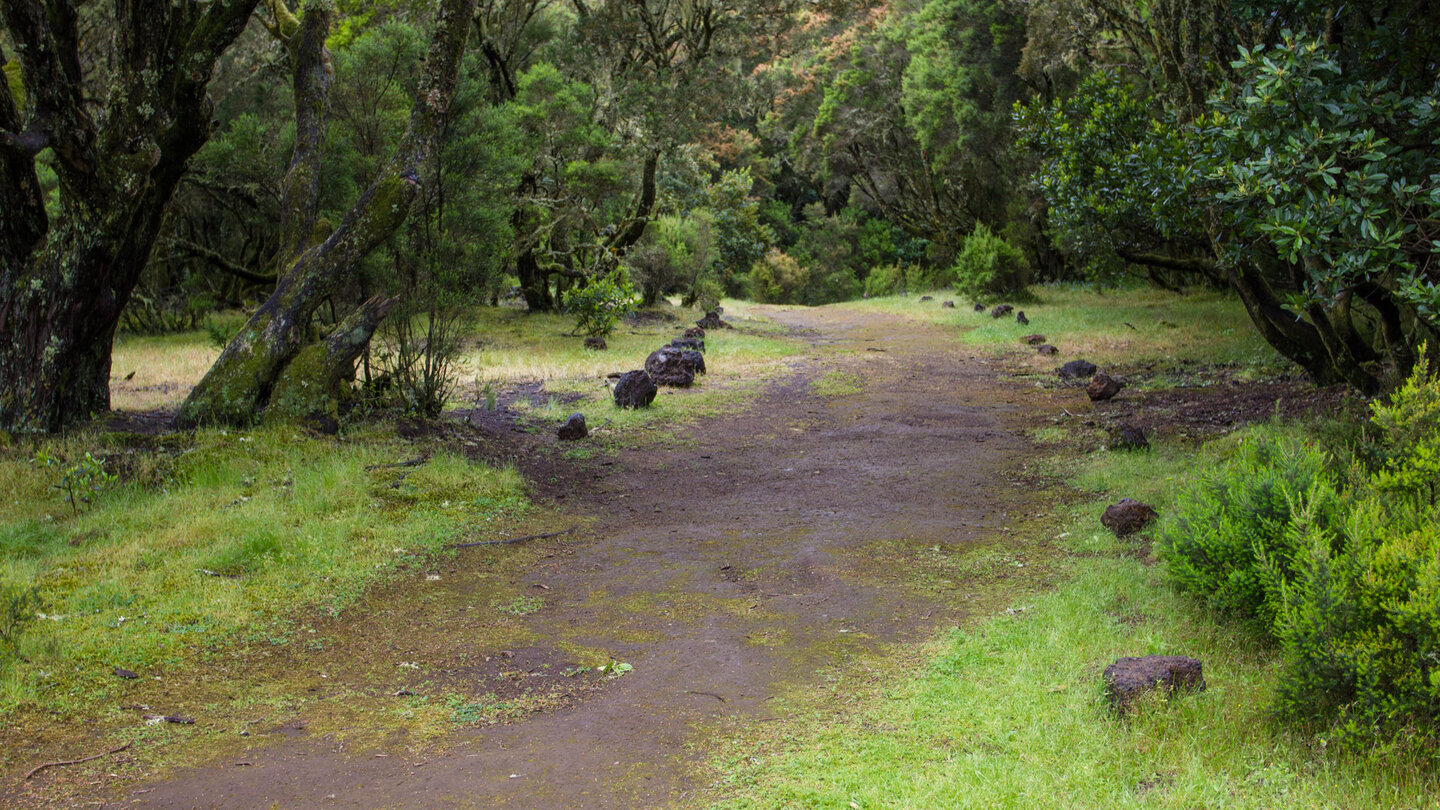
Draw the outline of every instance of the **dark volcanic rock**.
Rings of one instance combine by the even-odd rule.
[[[557,430],[558,439],[567,441],[580,439],[589,435],[584,415],[578,412],[571,415],[563,425]]]
[[[942,302],[941,307],[944,308],[955,308],[955,303],[949,300]]]
[[[973,308],[973,311],[979,313],[985,311],[985,306],[980,303],[976,303]]]
[[[676,348],[693,350],[703,353],[705,350],[705,345],[703,339],[691,338],[678,338],[671,341],[670,346]]]
[[[1148,691],[1163,689],[1173,694],[1178,691],[1197,692],[1205,689],[1202,664],[1199,660],[1185,656],[1150,655],[1142,657],[1121,657],[1104,670],[1103,677],[1108,697],[1116,711],[1123,714],[1129,710],[1135,700]]]
[[[698,374],[707,374],[704,356],[700,351],[688,350],[682,350],[682,361],[688,365],[693,373]]]
[[[707,312],[705,316],[697,322],[697,326],[705,330],[724,328],[731,328],[731,325],[721,319],[719,310]]]
[[[1036,334],[1031,334],[1020,338],[1023,342],[1029,345],[1035,346],[1046,342],[1046,338],[1044,335]]]
[[[124,679],[135,679],[139,678],[139,673],[116,666],[113,669],[113,674],[117,677]]]
[[[608,346],[606,341],[603,337],[594,336],[585,338],[584,347],[591,350],[602,351],[607,350]]]
[[[654,399],[658,391],[656,384],[644,370],[632,370],[621,375],[614,388],[614,400],[616,405],[620,407],[648,407]]]
[[[991,317],[997,319],[1009,314],[1013,309],[1013,305],[1003,304],[995,307],[991,310]]]
[[[1118,537],[1122,538],[1137,532],[1158,518],[1157,512],[1150,506],[1126,497],[1117,503],[1107,507],[1101,518],[1102,525],[1109,529]]]
[[[925,295],[918,300],[922,303],[927,302],[933,300],[933,296]]]
[[[684,350],[667,346],[650,353],[645,362],[645,370],[657,386],[686,387],[693,383],[695,374],[693,368],[684,359]]]
[[[1037,351],[1040,355],[1047,356],[1053,356],[1058,354],[1058,348],[1050,344],[1043,344],[1038,347]]]
[[[683,338],[696,338],[703,339],[706,334],[705,329],[697,326],[686,328],[683,334]]]
[[[1107,401],[1113,398],[1124,386],[1124,382],[1101,372],[1096,374],[1086,388],[1087,395],[1091,401]]]
[[[1029,320],[1023,311],[1019,311],[1016,316],[1016,320],[1018,324],[1023,325],[1029,325]]]
[[[1096,373],[1097,368],[1094,364],[1082,359],[1067,362],[1058,371],[1059,376],[1064,379],[1088,379]]]
[[[1125,424],[1111,434],[1110,448],[1116,450],[1149,450],[1150,446],[1144,430],[1137,426]]]

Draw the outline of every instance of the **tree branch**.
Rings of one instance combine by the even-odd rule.
[[[77,48],[76,9],[71,0],[7,0],[3,5],[4,22],[16,45],[22,68],[22,78],[32,111],[32,125],[43,130],[56,155],[62,183],[73,185],[83,183],[93,175],[97,162],[95,152],[96,130],[86,110],[81,92],[82,82]]]
[[[1170,270],[1199,273],[1209,277],[1215,277],[1218,271],[1214,261],[1196,258],[1173,257],[1154,253],[1144,253],[1122,248],[1116,250],[1116,254],[1121,258],[1130,263]]]
[[[195,257],[203,259],[218,269],[252,283],[262,285],[272,285],[277,281],[277,276],[273,274],[268,275],[256,273],[217,252],[197,243],[180,239],[173,239],[168,243],[171,247],[180,249]]]
[[[0,218],[0,257],[7,266],[18,267],[43,237],[48,227],[42,192],[38,182],[33,157],[40,149],[18,148],[2,148],[0,152],[0,208],[5,212]],[[8,145],[11,139],[23,140],[25,133],[14,135],[21,127],[21,119],[4,74],[0,75],[0,105],[0,145]],[[4,52],[0,49],[0,66],[9,61]]]
[[[325,43],[331,24],[332,5],[326,3],[308,3],[295,31],[285,42],[295,60],[293,86],[296,121],[296,136],[290,164],[284,181],[280,213],[280,233],[278,259],[288,264],[309,245],[317,214],[325,123],[333,77],[333,69]],[[266,0],[274,7],[283,8],[279,0]]]

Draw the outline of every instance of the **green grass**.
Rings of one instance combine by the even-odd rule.
[[[21,707],[77,713],[104,701],[117,684],[112,666],[145,672],[182,667],[191,657],[227,640],[287,644],[293,618],[311,611],[336,616],[356,601],[368,586],[421,559],[463,531],[485,533],[521,516],[528,508],[522,480],[512,469],[492,469],[442,451],[417,468],[366,470],[367,465],[400,461],[415,451],[400,441],[371,435],[339,439],[317,437],[292,429],[265,429],[252,432],[202,431],[172,457],[146,454],[140,479],[116,482],[76,515],[53,484],[59,470],[34,468],[27,450],[13,446],[0,460],[0,580],[39,585],[46,614],[22,636],[20,650],[26,660],[0,661],[0,712]],[[129,457],[113,437],[80,434],[49,444],[51,454]]]
[[[1269,378],[1294,368],[1274,352],[1256,331],[1239,300],[1232,293],[1200,290],[1181,295],[1150,288],[1109,290],[1102,294],[1090,288],[1056,285],[1033,286],[1034,301],[1015,305],[1031,320],[1027,326],[1017,323],[1013,314],[997,319],[974,311],[960,298],[955,309],[941,308],[942,291],[933,302],[920,303],[917,296],[894,296],[844,304],[857,310],[901,314],[905,317],[959,328],[955,337],[963,345],[1014,356],[1029,370],[1047,373],[1067,361],[1083,357],[1129,371],[1154,367],[1170,373],[1159,382],[1174,381],[1190,366],[1233,366],[1239,379]],[[1020,339],[1038,333],[1061,350],[1055,357],[1040,357]]]
[[[1228,437],[1206,447],[1198,457],[1164,445],[1148,455],[1098,452],[1068,466],[1068,475],[1094,498],[1067,510],[1051,540],[1070,553],[1059,588],[921,646],[832,678],[820,696],[796,691],[770,706],[784,721],[767,726],[762,741],[742,735],[716,760],[715,806],[724,808],[777,807],[832,808],[1196,808],[1434,808],[1440,785],[1432,759],[1416,751],[1340,751],[1310,733],[1275,719],[1270,709],[1278,662],[1275,651],[1240,627],[1224,624],[1170,590],[1142,540],[1118,541],[1097,523],[1104,505],[1126,495],[1150,502],[1166,513],[1181,481],[1230,452],[1236,440]],[[1117,656],[1154,654],[1188,654],[1202,659],[1209,688],[1204,693],[1151,701],[1131,720],[1116,719],[1103,696],[1099,674]]]
[[[476,337],[460,362],[463,398],[451,404],[480,407],[485,386],[501,389],[542,380],[549,397],[535,405],[523,402],[512,405],[538,430],[552,430],[575,412],[583,413],[595,438],[584,448],[568,448],[570,457],[587,457],[595,446],[612,448],[644,442],[677,444],[687,441],[675,430],[655,431],[658,426],[673,428],[704,417],[721,415],[734,409],[738,403],[754,395],[764,383],[786,369],[786,360],[796,353],[796,343],[783,337],[783,330],[754,313],[742,302],[727,302],[726,316],[737,328],[707,332],[705,358],[709,374],[698,376],[694,386],[684,389],[662,388],[649,409],[623,409],[615,407],[605,375],[641,368],[648,354],[676,337],[699,316],[695,312],[662,305],[656,312],[672,315],[677,320],[647,321],[636,327],[621,323],[607,340],[609,348],[602,352],[583,349],[583,339],[569,334],[574,322],[570,316],[526,313],[506,308],[486,308],[477,313]],[[567,402],[558,395],[580,396]]]
[[[811,388],[819,396],[830,397],[850,395],[859,393],[865,389],[862,379],[857,375],[844,372],[834,371],[812,381]]]
[[[531,314],[512,308],[483,308],[476,310],[473,335],[460,359],[462,394],[473,400],[473,386],[491,382],[504,386],[544,380],[548,390],[590,393],[603,386],[606,373],[642,368],[648,354],[678,336],[699,317],[700,313],[663,304],[653,312],[675,320],[646,321],[637,327],[621,322],[607,339],[607,351],[585,350],[582,337],[572,335],[574,318],[558,314]],[[738,329],[710,331],[706,337],[706,362],[717,370],[701,379],[700,386],[715,382],[715,377],[745,378],[764,372],[794,352],[793,344],[782,339],[774,328],[762,321],[737,320]],[[727,310],[727,318],[738,317]]]

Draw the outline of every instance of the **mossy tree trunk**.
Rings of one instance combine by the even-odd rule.
[[[0,18],[17,51],[25,98],[14,97],[7,84],[0,84],[0,430],[54,432],[108,409],[111,343],[118,319],[147,261],[167,207],[189,160],[210,137],[212,105],[206,91],[216,62],[244,28],[257,0],[177,4],[166,0],[117,0],[110,27],[104,100],[85,98],[82,66],[96,55],[82,53],[78,4],[69,0],[2,0]],[[53,155],[59,190],[50,212],[37,180],[36,157],[48,148]]]
[[[315,310],[372,250],[376,249],[404,223],[420,190],[422,170],[452,98],[476,0],[442,0],[409,124],[392,158],[332,232],[313,245],[321,139],[329,82],[324,43],[330,20],[328,7],[308,7],[297,24],[278,20],[273,30],[284,38],[294,57],[298,136],[285,186],[287,224],[282,229],[289,247],[279,259],[286,267],[274,292],[231,341],[182,406],[174,421],[183,428],[203,424],[250,424],[265,411],[282,376],[309,343],[308,333]],[[363,333],[362,348],[389,306],[356,322],[347,318],[330,337],[353,342]],[[289,404],[305,400],[305,408],[329,408],[304,399],[285,398],[286,405],[266,417],[303,418],[312,414],[288,413]],[[319,390],[334,390],[335,379],[309,381]],[[334,374],[348,373],[342,364],[317,364]],[[271,9],[284,9],[277,1]]]

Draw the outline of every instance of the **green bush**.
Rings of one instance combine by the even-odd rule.
[[[871,267],[865,278],[863,291],[867,297],[881,297],[909,291],[917,291],[930,288],[931,282],[925,267],[917,264],[891,264]]]
[[[1436,457],[1440,442],[1440,383],[1422,360],[1407,383],[1386,400],[1372,404],[1367,432],[1378,435],[1380,462],[1367,466],[1358,457],[1344,477],[1332,474],[1327,452],[1265,434],[1244,444],[1235,459],[1181,498],[1176,516],[1162,533],[1162,548],[1172,581],[1221,609],[1254,620],[1281,644],[1284,660],[1278,688],[1278,705],[1286,715],[1328,725],[1341,741],[1364,746],[1384,739],[1417,740],[1434,745],[1440,728],[1440,506],[1436,502]]]
[[[1261,628],[1269,628],[1281,598],[1272,571],[1290,572],[1298,540],[1292,527],[1294,511],[1304,507],[1333,522],[1337,490],[1326,472],[1328,457],[1324,452],[1297,442],[1264,433],[1244,440],[1232,462],[1205,478],[1179,498],[1175,515],[1161,532],[1160,545],[1171,579],[1180,590],[1196,594],[1222,614],[1245,619],[1258,619]]]
[[[1024,288],[1028,282],[1029,265],[1022,251],[994,233],[985,224],[978,224],[965,241],[952,268],[957,293],[975,300],[994,295],[1016,292]]]
[[[592,336],[607,336],[619,320],[634,309],[637,302],[636,292],[623,272],[617,272],[605,277],[591,279],[582,286],[566,290],[562,296],[562,304],[566,311],[577,318],[576,332]]]
[[[787,254],[772,248],[758,261],[753,264],[749,274],[752,292],[756,299],[763,302],[788,304],[798,302],[801,294],[810,281],[809,270]]]

